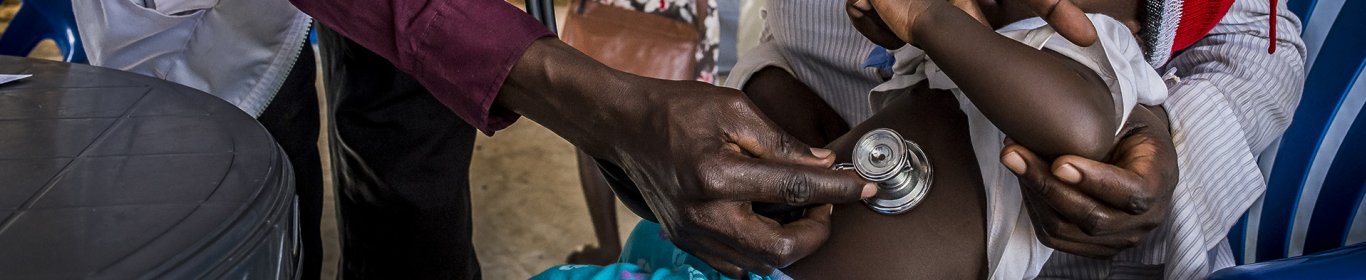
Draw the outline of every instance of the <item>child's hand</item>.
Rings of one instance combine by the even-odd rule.
[[[891,50],[898,49],[907,43],[899,38],[893,33],[867,0],[846,0],[846,11],[853,25],[858,31],[872,42],[884,48]]]
[[[916,23],[916,19],[934,9],[939,8],[946,2],[958,8],[986,26],[983,14],[974,0],[846,0],[846,10],[855,28],[872,42],[888,49],[896,49],[907,43],[913,43],[911,31]]]

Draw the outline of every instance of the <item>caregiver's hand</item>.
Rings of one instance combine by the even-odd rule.
[[[984,24],[988,23],[977,0],[847,0],[846,9],[853,19],[856,12],[861,15],[870,14],[880,16],[886,33],[891,33],[907,42],[912,42],[912,27],[916,19],[930,7],[929,2],[945,2],[963,11]],[[1042,18],[1061,35],[1074,43],[1084,46],[1089,46],[1097,40],[1096,30],[1084,13],[1072,0],[1017,0],[1023,3],[1038,16]],[[855,26],[876,43],[885,47],[884,42],[879,42],[875,36],[869,35],[869,24],[854,19]]]
[[[1164,112],[1161,107],[1138,107],[1134,111],[1124,128],[1124,135],[1113,151],[1113,165],[1070,155],[1059,157],[1051,165],[1023,147],[1012,143],[1002,150],[1002,163],[1019,175],[1026,204],[1041,242],[1050,247],[1061,251],[1094,258],[1108,258],[1125,249],[1135,246],[1165,220],[1170,210],[1171,195],[1178,180],[1176,154]]]
[[[691,81],[667,81],[640,77],[609,69],[552,38],[537,40],[513,68],[496,102],[540,123],[594,156],[622,167],[638,187],[648,205],[675,244],[729,276],[740,277],[746,271],[767,275],[775,267],[784,267],[813,252],[827,239],[831,203],[853,202],[876,193],[874,185],[849,172],[830,171],[835,158],[830,150],[811,148],[789,136],[768,120],[739,91]],[[750,202],[767,202],[800,206],[821,205],[806,211],[806,217],[786,225],[753,213]]]

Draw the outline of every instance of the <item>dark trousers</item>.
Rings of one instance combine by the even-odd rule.
[[[331,157],[336,178],[337,201],[342,250],[341,277],[348,279],[478,279],[480,272],[471,238],[472,232],[468,175],[476,130],[442,105],[412,77],[399,71],[385,59],[322,25],[318,27],[318,35],[331,121]]]
[[[302,250],[301,279],[318,279],[321,267],[322,253],[320,231],[320,222],[322,207],[322,175],[319,152],[317,144],[320,125],[317,94],[315,83],[316,71],[314,54],[311,46],[305,45],[297,61],[277,94],[258,119],[286,153],[295,173],[296,192],[298,196],[300,245]]]

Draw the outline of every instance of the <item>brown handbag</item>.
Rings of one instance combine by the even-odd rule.
[[[695,80],[697,76],[695,55],[702,35],[702,22],[706,15],[706,1],[697,1],[695,5],[697,9],[696,24],[691,24],[663,16],[622,8],[600,3],[596,0],[577,0],[568,13],[561,39],[571,46],[612,68],[647,77],[672,80]]]

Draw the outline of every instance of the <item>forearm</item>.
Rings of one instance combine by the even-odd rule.
[[[640,100],[648,99],[648,92],[631,90],[636,81],[644,78],[611,69],[554,38],[544,38],[534,42],[512,68],[495,101],[497,107],[509,109],[539,123],[593,156],[615,162],[611,157],[614,146],[590,138],[606,135],[610,138],[623,129],[641,127],[648,124],[623,123],[634,119],[620,117],[622,111],[641,107]]]
[[[1119,125],[1109,90],[1093,71],[1059,54],[1035,49],[1000,35],[977,22],[964,13],[948,5],[937,5],[918,18],[913,27],[916,42],[961,89],[974,104],[1005,133],[1016,141],[1047,157],[1052,157],[1064,154],[1073,154],[1095,159],[1103,158],[1114,144],[1114,133]]]

